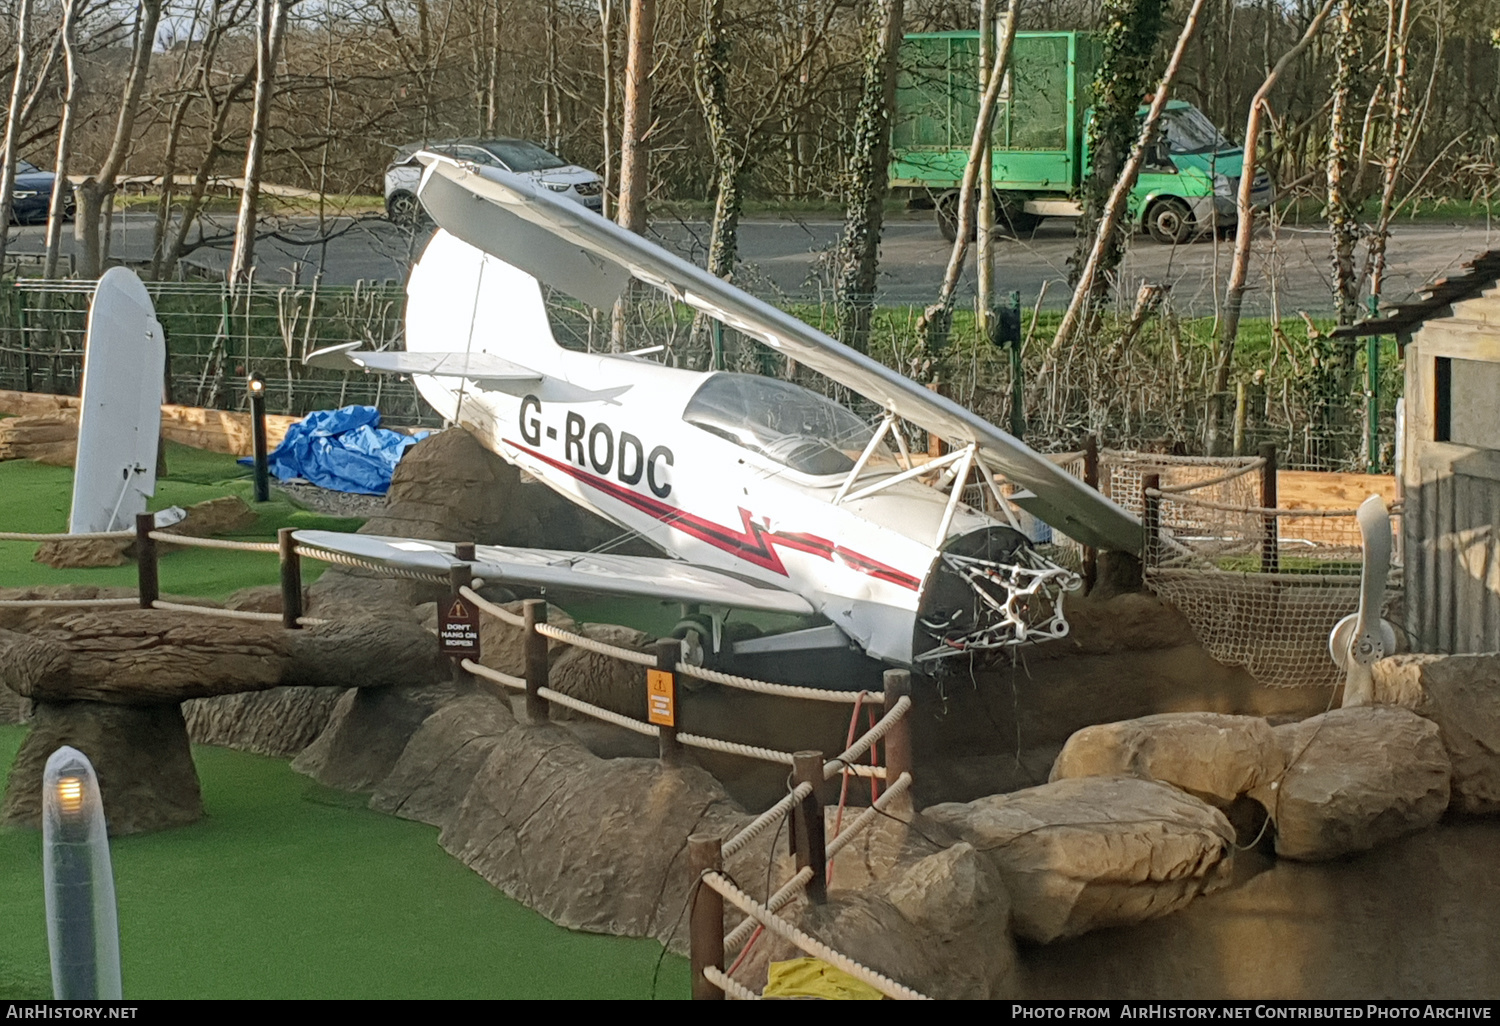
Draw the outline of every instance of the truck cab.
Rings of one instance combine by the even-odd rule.
[[[996,196],[997,226],[1016,235],[1030,234],[1045,216],[1080,217],[1079,189],[1088,168],[1087,125],[1100,44],[1091,33],[1067,31],[1017,33],[994,121],[991,186]],[[890,175],[893,193],[917,205],[931,204],[945,239],[954,239],[960,188],[979,105],[978,76],[979,34],[973,31],[908,34],[903,42]],[[1169,101],[1164,117],[1164,136],[1153,149],[1128,200],[1131,221],[1161,243],[1177,244],[1203,232],[1234,225],[1243,152],[1187,101]],[[1257,175],[1256,204],[1270,202],[1270,180]]]

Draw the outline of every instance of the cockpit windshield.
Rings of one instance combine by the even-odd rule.
[[[750,374],[718,373],[711,375],[696,392],[684,411],[685,421],[771,459],[791,469],[814,476],[847,475],[875,433],[870,425],[841,405],[794,384]],[[894,467],[894,457],[883,444],[875,456]]]

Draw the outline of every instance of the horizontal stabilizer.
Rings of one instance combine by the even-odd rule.
[[[627,596],[796,615],[811,615],[816,611],[807,600],[790,591],[693,564],[664,558],[477,545],[473,573],[488,582],[597,594]],[[382,565],[443,575],[457,562],[452,543],[333,532],[300,530],[295,533],[297,543]]]
[[[397,350],[383,351],[359,351],[357,342],[320,349],[308,355],[303,361],[306,366],[335,370],[364,370],[369,372],[412,375],[447,376],[500,381],[539,382],[543,376],[538,372],[485,352],[410,352]]]

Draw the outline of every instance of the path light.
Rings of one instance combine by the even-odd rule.
[[[269,502],[268,462],[265,417],[265,381],[259,372],[252,372],[247,378],[247,389],[249,397],[252,428],[254,467],[254,490],[253,497],[255,502]]]
[[[117,913],[105,820],[97,777],[86,755],[65,745],[51,755],[44,770],[42,815],[45,900],[54,997],[60,1000],[122,999]]]

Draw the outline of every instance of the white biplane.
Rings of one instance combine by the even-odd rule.
[[[1010,515],[1010,502],[1084,545],[1139,552],[1143,532],[1136,517],[980,417],[617,225],[507,173],[428,154],[419,197],[440,228],[410,274],[405,351],[373,352],[340,345],[308,356],[310,365],[411,375],[422,395],[439,413],[551,488],[660,548],[663,558],[479,546],[472,566],[486,581],[560,590],[640,596],[707,607],[792,613],[810,618],[802,628],[722,646],[714,628],[701,640],[708,656],[850,648],[903,667],[1067,634],[1062,594],[1078,586],[1078,576],[1039,556]],[[568,351],[555,341],[539,281],[599,310],[609,310],[634,281],[645,283],[875,402],[885,413],[874,427],[841,405],[789,382],[754,375],[674,369],[640,356]],[[319,547],[408,568],[444,571],[457,558],[445,543],[299,531],[300,539]],[[923,465],[912,465],[899,426],[903,420],[944,438],[952,451]],[[990,491],[1008,523],[962,502],[971,477]],[[998,477],[1016,488],[1003,496]]]

